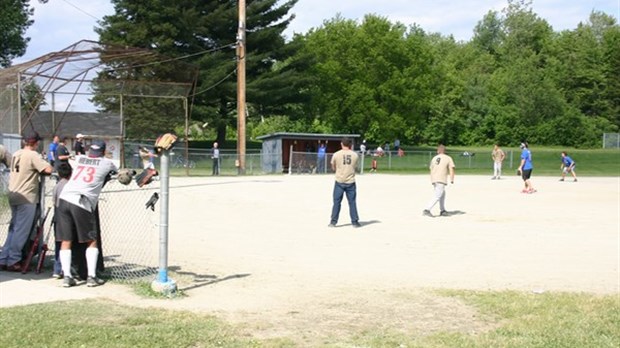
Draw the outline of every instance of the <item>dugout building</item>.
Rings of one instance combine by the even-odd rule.
[[[265,173],[289,173],[291,169],[293,155],[297,153],[307,153],[316,154],[320,143],[326,143],[326,153],[331,154],[341,149],[340,142],[342,138],[347,137],[351,139],[353,143],[353,149],[356,149],[359,142],[360,134],[326,134],[278,132],[271,134],[258,137],[256,138],[262,141],[262,168]]]

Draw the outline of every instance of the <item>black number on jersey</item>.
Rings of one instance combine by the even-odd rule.
[[[439,165],[440,161],[441,163],[441,159],[442,158],[438,157],[435,159],[436,165]]]
[[[351,165],[352,161],[351,155],[347,155],[343,156],[343,165]]]

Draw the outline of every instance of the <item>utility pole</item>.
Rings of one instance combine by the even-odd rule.
[[[241,176],[245,174],[246,133],[246,66],[245,68],[246,56],[245,38],[246,32],[246,0],[239,0],[238,3],[239,21],[237,37],[237,109],[237,131],[237,141],[238,165],[239,163],[238,172]]]

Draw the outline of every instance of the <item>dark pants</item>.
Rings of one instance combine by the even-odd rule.
[[[212,175],[219,175],[220,172],[219,167],[219,158],[213,158],[213,168]]]
[[[356,203],[356,184],[354,183],[348,184],[335,182],[333,193],[333,205],[331,219],[330,223],[335,225],[338,221],[339,216],[340,212],[342,199],[344,194],[346,194],[347,199],[349,206],[349,211],[352,225],[353,224],[357,223],[359,219],[358,214]]]

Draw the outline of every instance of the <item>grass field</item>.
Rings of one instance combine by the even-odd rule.
[[[577,164],[576,170],[577,176],[620,176],[620,149],[568,149],[557,147],[543,147],[531,146],[534,168],[533,176],[560,176],[560,153],[566,150]],[[399,157],[395,155],[377,158],[379,173],[400,173],[407,174],[427,172],[430,160],[435,154],[435,149],[430,147],[408,147],[404,157]],[[491,147],[450,147],[446,149],[453,158],[459,174],[492,175]],[[212,174],[212,161],[204,152],[189,156],[195,161],[195,167],[189,171],[184,168],[171,168],[171,174],[179,176],[189,175],[194,176],[207,176]],[[503,148],[507,155],[503,168],[505,176],[515,175],[520,159],[520,150],[516,148]],[[235,163],[236,155],[222,155],[221,160],[221,175],[238,175]],[[260,155],[254,154],[247,154],[246,159],[247,175],[262,174],[261,169]],[[364,173],[370,172],[371,157],[365,156],[364,161]],[[476,155],[472,156],[462,156],[465,152]]]
[[[376,327],[360,332],[350,332],[346,335],[330,337],[316,346],[323,347],[472,347],[518,348],[523,347],[585,347],[610,348],[617,347],[620,340],[620,308],[617,296],[602,296],[562,293],[528,294],[510,291],[494,292],[449,291],[437,291],[436,296],[452,297],[473,308],[475,315],[485,320],[486,328],[480,331],[464,332],[457,330],[399,332],[386,327]],[[3,309],[0,313],[0,323],[2,330],[0,337],[0,346],[5,347],[109,347],[297,347],[298,337],[257,338],[246,335],[243,330],[214,317],[183,311],[137,308],[101,300],[83,300],[23,306]]]

